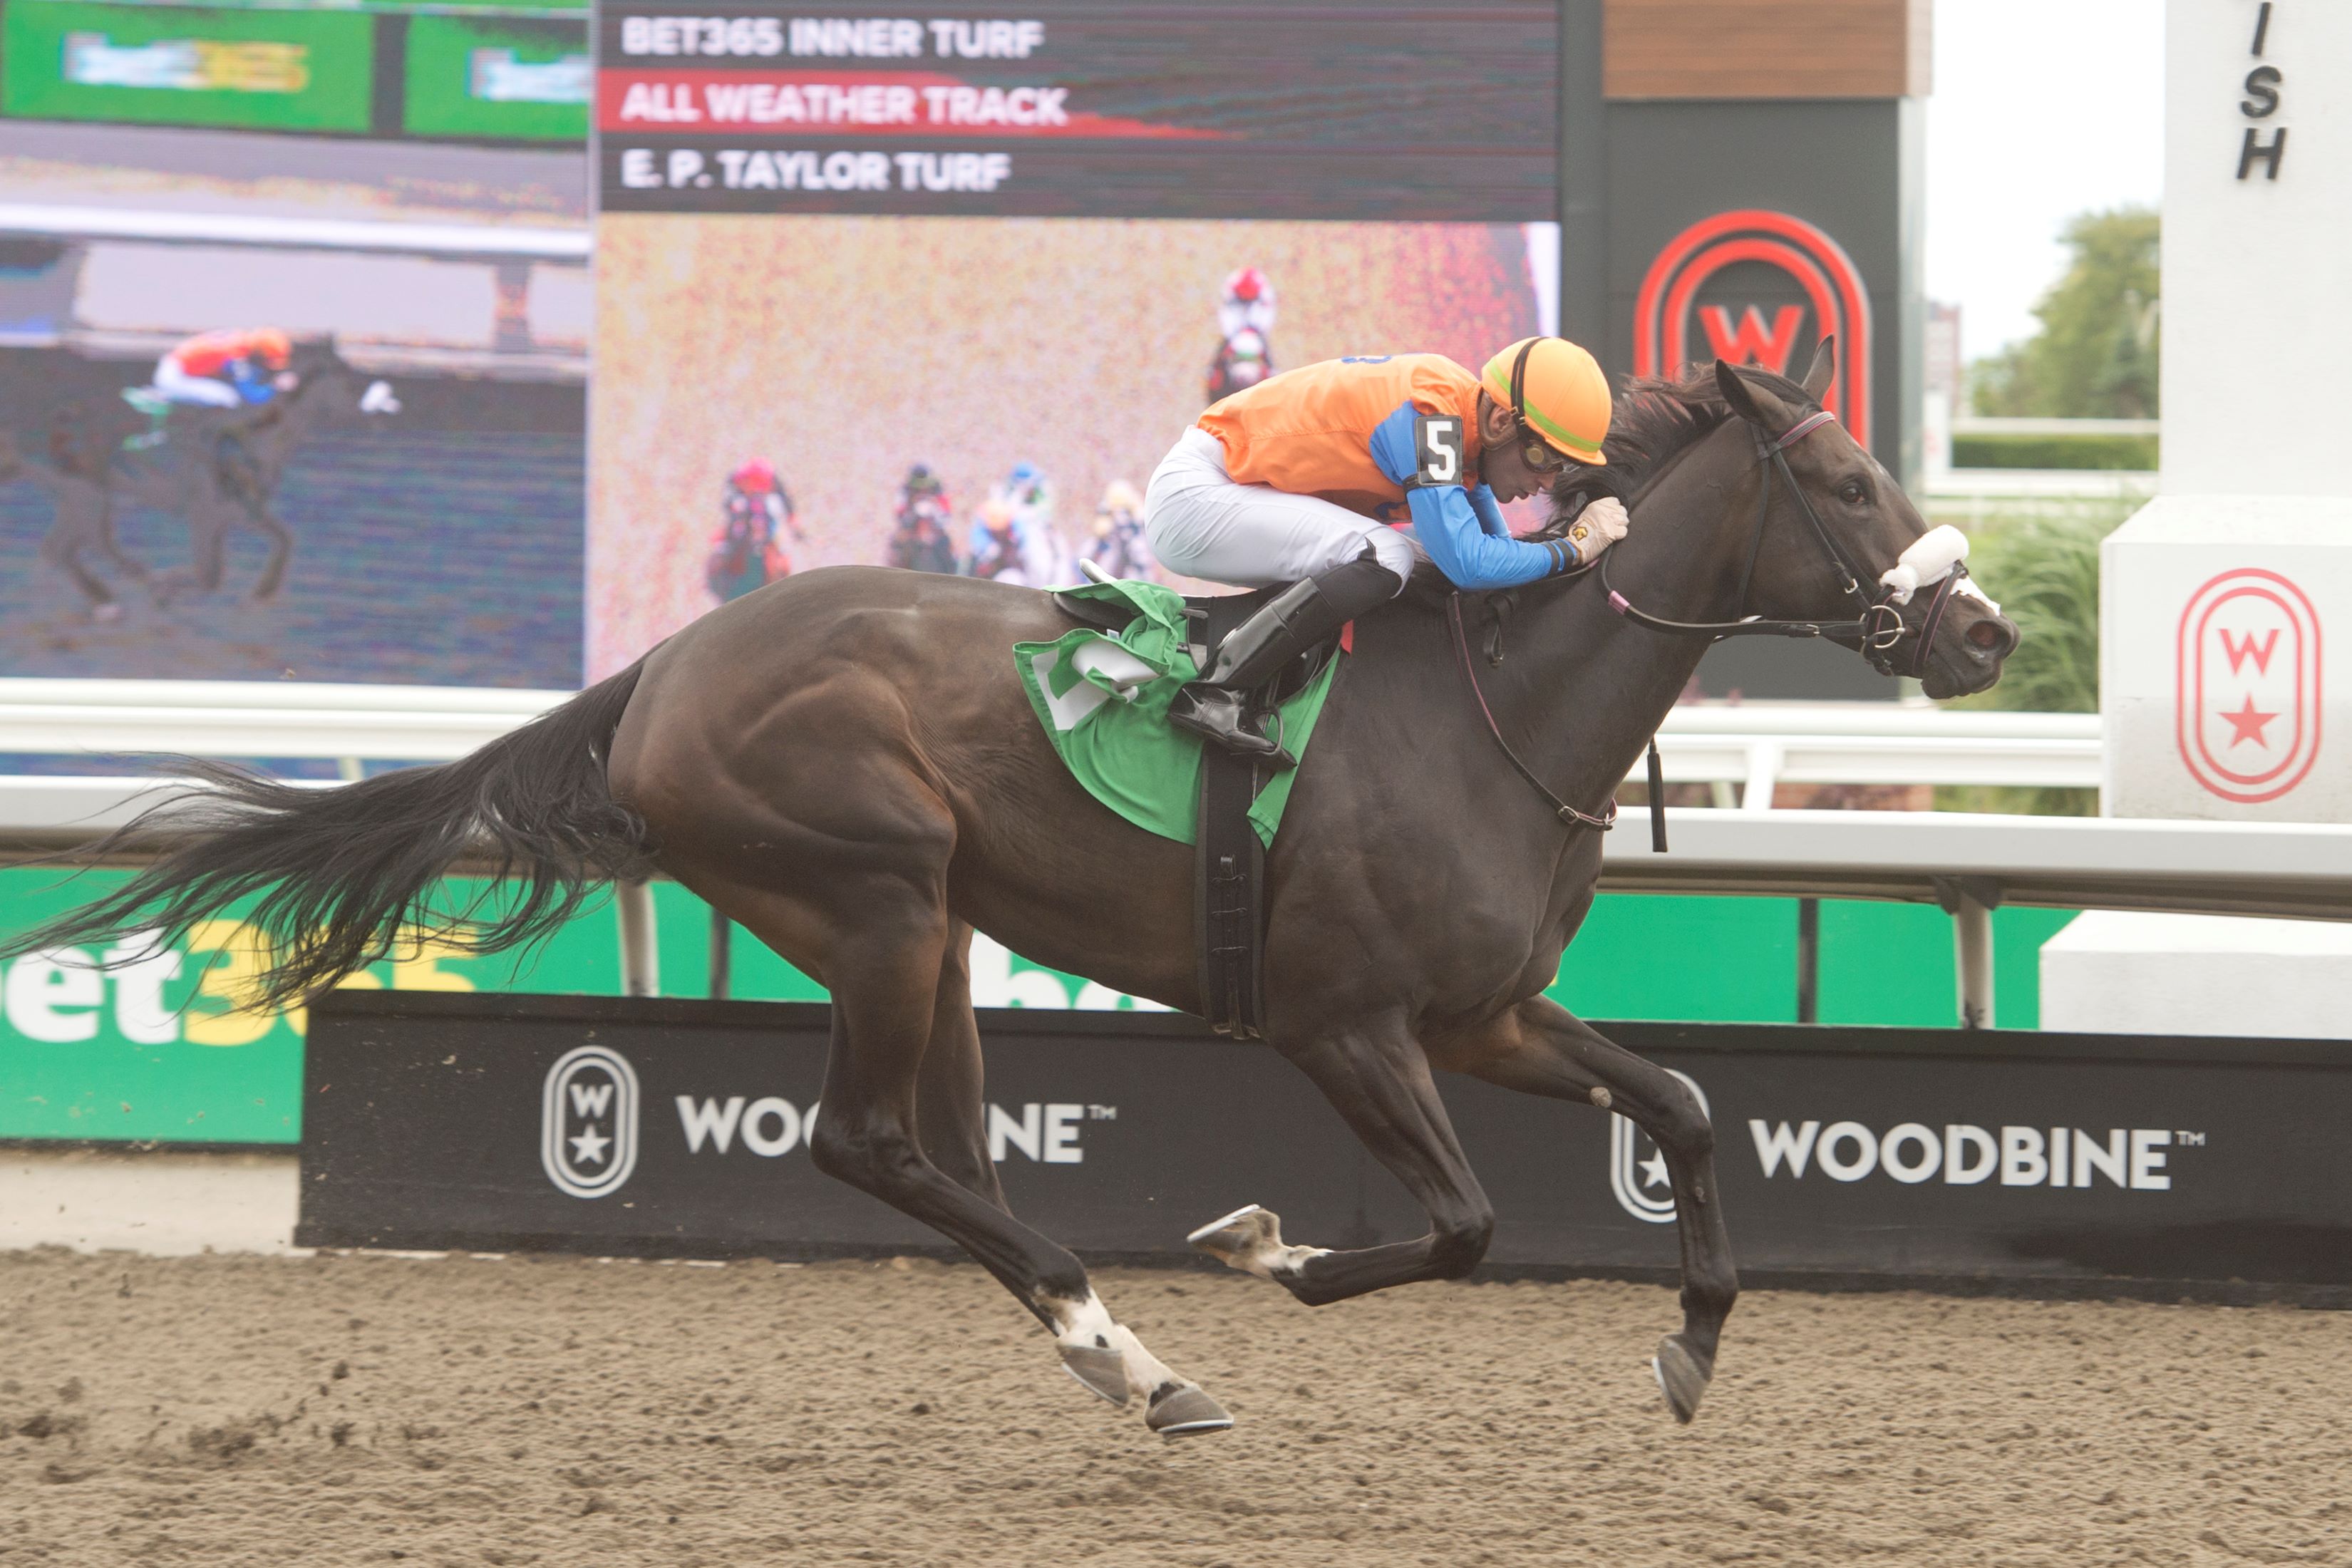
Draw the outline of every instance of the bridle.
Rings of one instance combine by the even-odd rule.
[[[1841,591],[1860,607],[1856,618],[1846,621],[1776,620],[1744,615],[1724,622],[1682,622],[1651,615],[1633,605],[1608,583],[1609,551],[1598,559],[1600,579],[1612,608],[1632,622],[1662,633],[1714,639],[1753,635],[1849,641],[1883,674],[1920,677],[1948,602],[1967,574],[1965,564],[1955,561],[1942,575],[1916,631],[1903,619],[1902,606],[1913,595],[1882,580],[1876,595],[1865,589],[1864,573],[1823,522],[1788,465],[1787,450],[1835,418],[1830,411],[1818,408],[1774,438],[1752,419],[1748,421],[1762,469],[1756,521],[1734,613],[1746,609],[1769,519],[1773,477],[1776,470],[1838,573]],[[1613,795],[1600,815],[1584,812],[1557,796],[1508,744],[1476,679],[1457,590],[1447,598],[1448,625],[1460,664],[1490,734],[1513,769],[1546,801],[1560,822],[1607,832],[1619,816]],[[1648,751],[1648,779],[1654,852],[1665,853],[1663,770],[1654,737]],[[1908,637],[1916,641],[1906,665],[1897,666],[1895,654]],[[1514,369],[1514,398],[1525,354]]]
[[[1921,678],[1948,604],[1967,575],[1965,563],[1954,563],[1940,577],[1916,629],[1904,620],[1901,609],[1911,595],[1882,582],[1875,595],[1864,588],[1865,573],[1824,523],[1789,467],[1787,451],[1814,431],[1837,421],[1830,411],[1818,408],[1774,438],[1751,419],[1748,423],[1762,471],[1754,529],[1732,621],[1677,622],[1640,610],[1609,584],[1609,554],[1599,560],[1601,580],[1612,607],[1633,623],[1669,635],[1706,637],[1715,640],[1743,636],[1773,636],[1793,638],[1827,638],[1850,643],[1882,674]],[[1841,591],[1858,606],[1857,617],[1847,621],[1781,620],[1745,615],[1769,514],[1775,472],[1797,501],[1813,535],[1836,568]],[[1907,659],[1898,663],[1895,653],[1907,640],[1912,644]]]

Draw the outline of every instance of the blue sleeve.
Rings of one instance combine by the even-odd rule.
[[[1559,542],[1528,542],[1485,531],[1469,491],[1456,486],[1414,488],[1406,493],[1418,540],[1444,575],[1461,589],[1482,590],[1515,586],[1571,569],[1578,563],[1570,547]]]
[[[1409,399],[1398,406],[1375,427],[1367,445],[1376,467],[1390,482],[1402,486],[1417,468],[1415,422],[1421,413]]]
[[[1508,526],[1501,512],[1490,487],[1481,484],[1468,489],[1468,498],[1482,531],[1490,536],[1510,538]]]
[[[1523,542],[1511,537],[1490,488],[1451,485],[1409,489],[1405,495],[1419,541],[1448,579],[1463,589],[1480,590],[1513,586],[1571,569],[1578,563],[1574,551],[1565,543]],[[1367,446],[1377,468],[1392,482],[1402,486],[1417,468],[1415,423],[1420,412],[1409,400],[1387,416],[1372,433]]]

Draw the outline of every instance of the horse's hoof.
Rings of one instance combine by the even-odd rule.
[[[1118,1350],[1106,1346],[1056,1344],[1065,1370],[1083,1386],[1113,1405],[1124,1406],[1130,1397],[1124,1360]]]
[[[1190,1383],[1172,1385],[1153,1397],[1147,1414],[1147,1426],[1167,1438],[1229,1429],[1234,1423],[1232,1416],[1197,1385]]]
[[[1711,1363],[1702,1361],[1680,1333],[1664,1336],[1650,1365],[1664,1398],[1678,1423],[1688,1424],[1693,1418],[1711,1377]]]
[[[1240,1270],[1255,1273],[1263,1272],[1262,1256],[1280,1249],[1279,1219],[1273,1212],[1253,1203],[1188,1234],[1187,1240],[1192,1247]]]

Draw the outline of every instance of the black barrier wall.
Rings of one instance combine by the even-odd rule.
[[[1690,1079],[1717,1128],[1719,1174],[1739,1263],[1753,1274],[2083,1283],[2131,1280],[2352,1285],[2352,1044],[1752,1026],[1616,1024],[1606,1032]],[[940,1237],[814,1170],[805,1152],[830,1030],[824,1005],[337,991],[313,1010],[307,1058],[299,1244],[787,1257],[937,1247]],[[1187,1231],[1246,1202],[1283,1215],[1287,1239],[1358,1247],[1420,1234],[1423,1217],[1302,1078],[1268,1048],[1219,1040],[1182,1016],[985,1010],[990,1140],[1013,1207],[1045,1234],[1094,1255],[1184,1258]],[[1443,1092],[1499,1218],[1489,1263],[1540,1272],[1669,1270],[1676,1260],[1671,1199],[1655,1148],[1622,1118],[1446,1078]]]

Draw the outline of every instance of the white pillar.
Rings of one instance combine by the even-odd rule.
[[[2102,551],[2101,663],[2105,742],[2105,810],[2115,816],[2352,821],[2352,447],[2333,380],[2352,359],[2352,316],[2340,299],[2352,251],[2352,6],[2338,0],[2168,0],[2167,167],[2162,252],[2162,458],[2158,497],[2108,540]]]
[[[1972,898],[1962,895],[1952,911],[1955,938],[1957,999],[1959,1026],[1966,1029],[1990,1028],[1995,1023],[1994,952],[1990,908]]]
[[[656,918],[650,883],[641,880],[623,880],[614,884],[624,994],[635,996],[653,996],[660,994]]]

